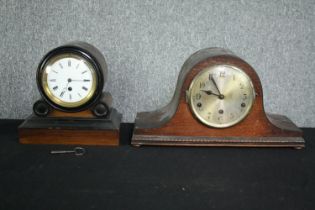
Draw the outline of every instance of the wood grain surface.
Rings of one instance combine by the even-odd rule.
[[[26,128],[28,129],[19,128],[20,143],[25,144],[56,144],[79,145],[94,145],[119,146],[119,130],[82,130],[50,129],[49,128],[45,129],[32,129]]]

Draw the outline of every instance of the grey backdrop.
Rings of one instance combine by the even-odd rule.
[[[36,67],[42,56],[49,50],[69,41],[78,40],[86,41],[98,47],[106,57],[109,69],[109,79],[104,88],[114,96],[114,106],[123,113],[125,121],[132,122],[137,111],[152,110],[167,104],[172,97],[180,68],[189,55],[202,48],[216,46],[230,49],[250,63],[257,71],[261,79],[265,96],[265,107],[267,111],[287,115],[300,126],[315,126],[315,77],[314,68],[315,60],[314,48],[315,0],[252,1],[254,0],[230,1],[225,0],[207,1],[190,0],[184,1],[159,0],[147,1],[142,0],[128,1],[89,1],[85,0],[69,1],[54,0],[42,1],[0,0],[0,76],[1,80],[0,93],[0,118],[24,118],[31,113],[31,108],[34,101],[39,98],[35,80]]]

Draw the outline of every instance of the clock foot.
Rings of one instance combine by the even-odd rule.
[[[143,145],[139,144],[135,144],[137,145],[131,145],[136,148],[139,148]]]

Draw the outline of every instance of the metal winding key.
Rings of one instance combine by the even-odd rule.
[[[85,154],[85,149],[81,147],[76,147],[72,150],[53,150],[49,153],[52,154],[64,154],[73,153],[77,156],[81,156]]]

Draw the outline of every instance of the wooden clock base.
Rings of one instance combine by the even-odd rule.
[[[171,146],[200,146],[233,147],[292,147],[296,149],[300,149],[304,148],[303,138],[297,137],[206,137],[184,136],[159,136],[139,135],[135,135],[133,142],[133,146],[139,147],[143,145],[148,145]]]
[[[89,145],[118,146],[119,144],[119,128],[122,115],[112,108],[107,118],[73,118],[39,117],[32,115],[23,122],[18,128],[19,136],[19,142],[23,144],[56,144]]]
[[[164,128],[157,128],[153,130],[149,129],[136,129],[132,138],[132,145],[138,147],[144,145],[174,146],[214,146],[221,147],[225,146],[234,147],[292,147],[298,149],[304,148],[305,142],[302,136],[302,131],[291,121],[287,117],[280,115],[267,114],[269,120],[277,125],[270,124],[270,126],[274,126],[273,132],[271,133],[266,132],[256,136],[242,135],[242,133],[234,133],[234,135],[224,136],[202,136],[192,131],[190,135],[168,135]],[[174,130],[179,130],[182,128],[174,126]]]

